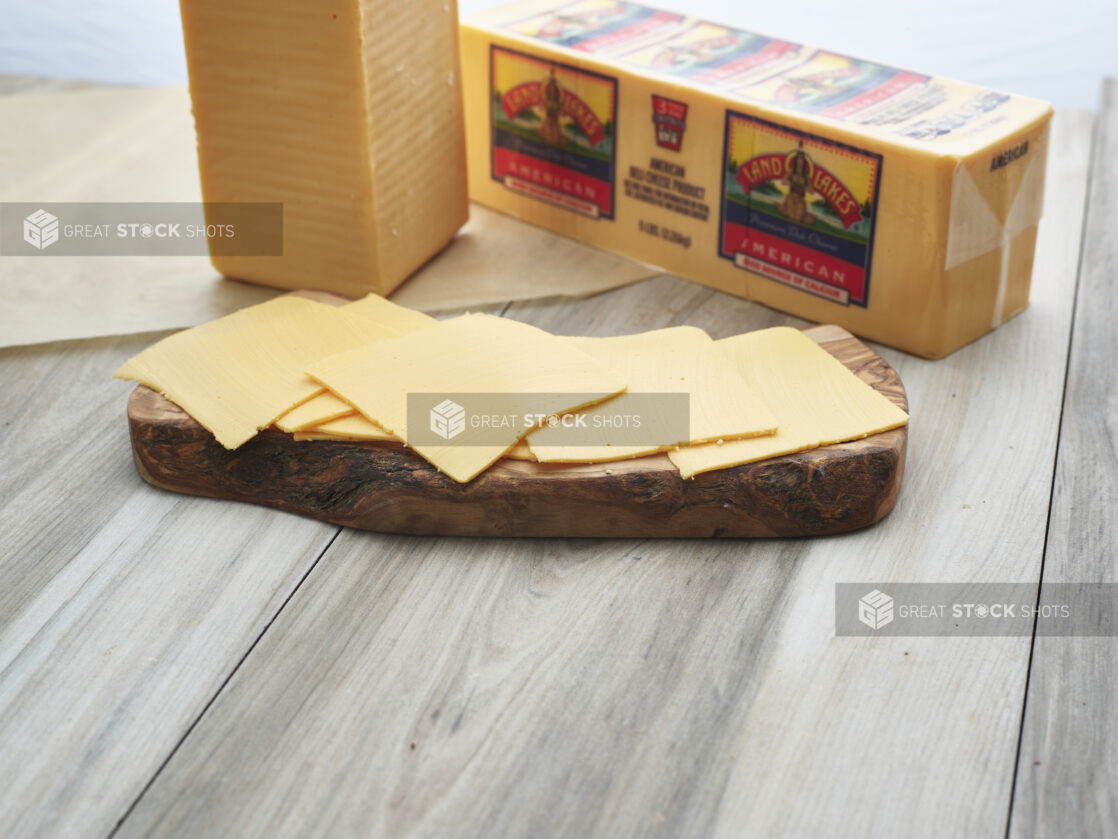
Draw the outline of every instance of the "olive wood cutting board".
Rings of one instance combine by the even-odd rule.
[[[291,435],[270,427],[237,450],[228,451],[178,406],[140,385],[130,395],[128,411],[132,449],[140,476],[155,486],[185,493],[259,504],[361,529],[401,534],[555,537],[760,537],[824,535],[854,530],[877,522],[891,510],[901,487],[908,429],[902,427],[858,440],[711,472],[684,481],[665,454],[600,464],[548,464],[504,459],[467,484],[457,484],[399,442],[295,441]],[[879,356],[839,326],[817,326],[804,331],[863,380],[907,411],[906,395],[898,374]]]

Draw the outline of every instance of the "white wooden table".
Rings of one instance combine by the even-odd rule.
[[[879,347],[903,377],[913,407],[907,476],[897,508],[882,524],[847,536],[813,540],[739,541],[484,540],[399,537],[357,532],[261,508],[165,493],[142,483],[131,462],[124,412],[129,388],[109,374],[158,333],[0,350],[0,836],[633,836],[1112,836],[1118,834],[1118,640],[1103,638],[835,638],[834,585],[843,581],[1115,581],[1118,516],[1118,351],[1114,229],[1118,222],[1118,85],[1107,89],[1089,170],[1090,113],[1061,112],[1054,129],[1046,210],[1028,312],[945,360],[931,362]],[[795,319],[676,279],[662,277],[595,297],[501,306],[504,315],[556,330],[602,335],[689,323],[721,336]]]

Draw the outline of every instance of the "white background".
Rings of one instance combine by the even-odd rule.
[[[1118,0],[925,0],[770,0],[764,3],[721,0],[658,0],[654,3],[724,23],[899,66],[1045,99],[1060,107],[1095,108],[1102,76],[1118,76]],[[153,84],[184,83],[187,79],[176,0],[0,0],[0,72],[115,82]],[[485,0],[460,0],[462,14],[496,4]]]

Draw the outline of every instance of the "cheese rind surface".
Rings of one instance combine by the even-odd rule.
[[[309,366],[306,372],[369,419],[399,437],[440,470],[458,482],[467,482],[516,445],[526,430],[518,420],[525,415],[575,410],[623,391],[626,385],[623,377],[586,354],[533,326],[487,315],[473,314],[444,321],[410,334],[340,354]],[[427,427],[409,428],[409,395],[420,397],[434,410],[446,394],[476,394],[476,407],[458,406],[464,428],[466,410],[477,416],[486,416],[493,395],[500,396],[502,408],[515,422],[494,428],[483,444],[458,443],[448,434],[445,443],[420,442]]]
[[[856,376],[837,359],[797,329],[778,327],[735,336],[715,342],[717,349],[731,362],[753,390],[764,399],[778,419],[779,427],[776,435],[686,447],[667,453],[684,478],[711,471],[863,437],[907,424],[908,414]]]
[[[672,327],[639,334],[604,338],[561,338],[620,373],[629,384],[626,392],[604,403],[580,411],[586,421],[579,427],[557,425],[533,431],[525,438],[532,453],[541,462],[596,462],[626,459],[655,453],[677,445],[771,434],[777,430],[777,419],[762,400],[749,388],[732,363],[715,350],[715,344],[705,332],[693,327]],[[645,429],[680,430],[688,436],[641,444],[619,443],[634,432],[604,420],[620,416],[636,416]],[[675,413],[682,403],[658,398],[659,394],[683,394],[687,396],[688,419],[682,425],[671,416],[641,416],[662,404],[661,412]]]
[[[462,46],[470,188],[472,200],[556,232],[817,322],[838,324],[861,335],[929,357],[943,356],[993,328],[1027,306],[1035,234],[1041,211],[1051,108],[1045,103],[909,71],[629,2],[529,0],[479,12],[462,21]]]
[[[203,192],[206,202],[259,202],[283,204],[282,256],[250,256],[227,248],[211,250],[213,265],[226,276],[287,288],[321,288],[355,296],[368,291],[388,292],[451,240],[468,215],[455,0],[412,0],[406,4],[379,0],[318,0],[306,3],[275,3],[270,0],[182,0],[181,7]]]

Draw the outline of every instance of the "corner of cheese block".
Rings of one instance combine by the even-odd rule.
[[[466,186],[455,3],[444,0],[416,0],[404,5],[371,0],[323,0],[313,3],[276,5],[265,0],[181,0],[204,199],[211,203],[271,203],[283,207],[282,255],[257,255],[226,248],[211,248],[214,267],[225,276],[278,287],[323,289],[356,297],[371,291],[387,294],[448,242],[466,219]]]

